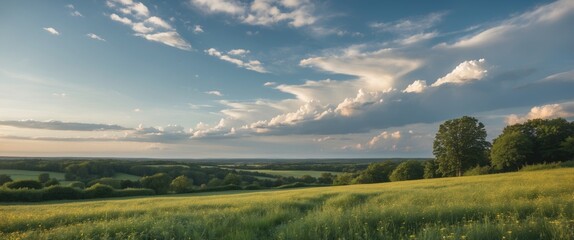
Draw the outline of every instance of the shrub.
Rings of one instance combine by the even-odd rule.
[[[0,188],[0,202],[12,202],[16,201],[27,202],[31,202],[42,201],[42,197],[43,193],[41,190],[24,188],[16,189]]]
[[[79,189],[83,189],[85,188],[85,184],[83,182],[75,181],[77,182],[73,182],[69,184],[69,186],[75,188]]]
[[[1,186],[8,182],[12,182],[13,181],[10,176],[9,176],[5,174],[0,174],[0,186]]]
[[[40,189],[43,187],[41,183],[35,180],[20,180],[16,181],[10,182],[5,185],[7,188],[14,189],[28,188],[29,189]]]
[[[84,190],[85,196],[88,198],[98,198],[109,197],[113,196],[114,190],[111,186],[106,185],[98,183]]]
[[[49,180],[44,183],[44,186],[47,187],[52,186],[59,185],[59,181],[55,178],[53,178]]]
[[[521,168],[519,171],[533,171],[542,170],[559,168],[561,167],[560,163],[554,162],[556,163],[545,163],[532,165],[528,165]]]
[[[468,170],[462,175],[467,176],[483,175],[491,173],[491,168],[488,166],[477,166]]]
[[[101,178],[89,182],[87,185],[90,186],[94,185],[98,183],[110,186],[115,189],[121,189],[121,180],[119,180],[111,178]]]
[[[193,180],[191,180],[185,176],[182,175],[174,179],[170,184],[170,189],[175,192],[178,193],[183,193],[191,191]]]
[[[153,189],[156,193],[157,194],[164,194],[168,192],[169,186],[171,182],[171,177],[168,175],[164,173],[159,173],[157,174],[156,175],[142,177],[140,181],[143,187],[146,188]]]
[[[74,199],[79,199],[83,198],[84,195],[82,191],[78,189],[72,187],[66,186],[68,187],[62,186],[53,186],[43,189],[42,200],[53,200]]]
[[[399,164],[393,171],[389,177],[391,181],[402,181],[406,180],[423,179],[424,169],[420,162],[411,160],[412,161],[406,161]]]
[[[568,161],[560,163],[560,166],[563,167],[574,167],[574,160],[569,160],[571,161]]]

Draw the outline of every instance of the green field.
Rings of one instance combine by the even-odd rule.
[[[55,178],[59,180],[63,184],[70,183],[65,180],[65,173],[60,172],[40,171],[23,170],[5,169],[0,169],[0,174],[5,174],[9,176],[14,180],[37,180],[39,175],[42,173],[49,173],[50,178]],[[136,181],[140,179],[140,177],[134,175],[122,173],[116,173],[113,177],[114,179],[129,180]]]
[[[280,176],[289,177],[297,177],[297,178],[301,177],[305,175],[309,175],[316,178],[321,176],[320,175],[323,173],[330,173],[334,175],[341,174],[341,172],[318,171],[314,171],[294,170],[276,170],[258,169],[254,170],[250,169],[236,169],[234,170],[241,171],[258,172]],[[227,169],[231,169],[233,168],[229,168]]]
[[[550,170],[489,175],[386,183],[269,191],[212,193],[68,202],[63,201],[33,204],[0,204],[0,239],[574,239],[574,168],[563,168]]]

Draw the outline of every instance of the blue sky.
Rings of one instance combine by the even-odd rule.
[[[236,158],[432,157],[432,142],[439,124],[445,120],[466,115],[475,116],[486,125],[490,140],[496,137],[506,125],[537,118],[574,117],[574,1],[392,1],[230,0],[141,1],[132,0],[82,1],[23,1],[9,0],[0,2],[0,156],[117,156],[121,157]]]

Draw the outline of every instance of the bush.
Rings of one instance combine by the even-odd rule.
[[[20,189],[24,188],[31,189],[40,189],[44,186],[41,183],[35,180],[17,180],[19,181],[15,181],[7,183],[6,183],[5,187],[12,189]]]
[[[89,182],[87,185],[90,186],[94,185],[98,183],[110,186],[115,189],[121,189],[121,180],[119,180],[111,178],[101,178]]]
[[[467,176],[483,175],[491,173],[491,168],[488,166],[477,166],[468,170],[462,175]]]
[[[168,175],[164,173],[159,173],[157,174],[156,175],[142,177],[140,181],[143,187],[146,188],[153,189],[156,193],[157,194],[166,194],[169,188],[169,186],[171,182],[171,177]]]
[[[574,160],[569,160],[571,161],[568,161],[560,163],[560,166],[563,167],[574,167]]]
[[[561,164],[557,162],[553,163],[545,163],[532,165],[528,165],[521,168],[519,171],[534,171],[559,168],[561,167]]]
[[[53,200],[74,199],[80,199],[84,197],[83,191],[72,187],[56,186],[52,186],[46,188],[42,190],[43,194],[42,196],[42,200]]]
[[[69,186],[75,188],[79,189],[83,189],[85,188],[85,184],[83,182],[75,181],[77,182],[73,182],[69,184]]]
[[[33,189],[22,188],[20,189],[16,189],[0,188],[0,202],[13,202],[17,201],[24,202],[32,202],[43,201],[42,197],[43,193],[41,190]]]
[[[53,178],[49,180],[44,183],[44,186],[47,187],[52,186],[59,185],[59,181],[55,178]]]
[[[112,197],[114,192],[114,189],[110,186],[98,183],[84,190],[85,196],[88,198],[97,198]]]
[[[399,164],[393,171],[389,177],[391,181],[402,181],[407,180],[422,179],[424,174],[424,168],[422,164],[421,166],[421,163],[417,161],[412,160],[410,161],[406,161]]]
[[[12,182],[13,181],[10,176],[9,176],[5,174],[0,174],[0,186],[1,186],[8,182]]]

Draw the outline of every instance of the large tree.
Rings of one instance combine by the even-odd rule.
[[[504,133],[494,140],[490,155],[491,159],[491,165],[499,170],[518,170],[521,166],[526,165],[529,158],[533,153],[533,144],[531,139],[525,134],[519,131],[513,131]]]
[[[444,176],[461,176],[464,171],[472,167],[479,165],[483,165],[488,163],[488,158],[487,151],[490,145],[485,139],[487,135],[484,125],[475,118],[466,116],[460,118],[449,120],[440,125],[433,144],[433,154],[435,155],[437,166],[437,171]]]

